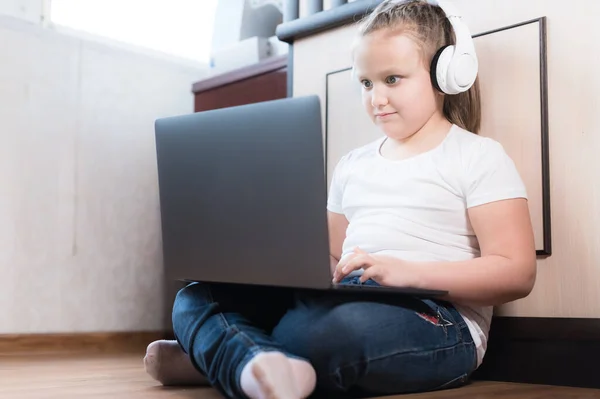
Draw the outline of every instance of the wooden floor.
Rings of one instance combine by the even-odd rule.
[[[102,355],[98,354],[78,355],[12,355],[0,355],[0,398],[12,399],[97,398],[128,399],[222,399],[220,395],[210,388],[163,388],[144,373],[141,355]],[[394,398],[411,399],[552,399],[576,399],[600,398],[600,390],[596,390],[503,383],[476,382],[464,388],[425,394],[397,396]]]

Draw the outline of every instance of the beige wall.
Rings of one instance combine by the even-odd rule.
[[[553,252],[551,257],[539,260],[537,285],[530,297],[498,308],[498,314],[518,316],[563,317],[600,317],[600,184],[596,183],[600,170],[600,114],[596,108],[600,91],[600,75],[594,72],[600,68],[600,62],[596,56],[600,49],[600,45],[591,32],[596,23],[595,16],[600,15],[600,3],[592,0],[581,0],[566,9],[564,1],[552,0],[527,1],[509,0],[501,2],[493,0],[455,0],[474,34],[543,16],[547,16],[548,30],[549,102],[550,152]],[[317,94],[322,98],[323,115],[325,115],[325,78],[327,73],[351,66],[349,51],[355,28],[349,27],[335,30],[297,41],[294,45],[294,96]],[[510,76],[502,75],[497,77],[511,85]],[[344,123],[348,126],[361,125],[358,119]],[[345,134],[352,135],[360,134],[349,129]],[[350,111],[346,117],[359,119]],[[508,96],[505,101],[515,101]]]
[[[0,17],[0,122],[0,273],[0,333],[28,333],[155,330],[163,329],[162,263],[153,122],[157,117],[193,111],[192,82],[204,76],[203,70],[59,33],[9,17]]]

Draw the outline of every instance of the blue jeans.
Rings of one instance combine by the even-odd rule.
[[[399,295],[377,295],[296,290],[241,285],[193,283],[179,291],[174,304],[173,315],[174,332],[179,343],[199,372],[206,376],[212,385],[228,398],[246,398],[240,387],[241,370],[260,351],[280,351],[289,356],[310,361],[317,373],[317,390],[331,397],[336,393],[347,396],[373,396],[437,390],[464,385],[476,367],[476,349],[468,329],[462,317],[450,303]],[[358,277],[343,280],[347,284],[356,284]]]

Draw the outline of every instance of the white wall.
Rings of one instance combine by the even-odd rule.
[[[42,19],[44,5],[46,0],[0,0],[0,15],[6,15],[33,23],[40,23]]]
[[[0,179],[0,333],[163,330],[162,260],[153,124],[156,117],[193,112],[192,83],[206,75],[206,71],[142,53],[137,53],[55,32],[32,23],[31,12],[21,19],[12,18],[24,7],[35,6],[36,0],[1,0],[0,12],[10,13],[13,17],[0,16]]]

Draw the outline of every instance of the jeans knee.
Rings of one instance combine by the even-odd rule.
[[[317,372],[318,386],[331,391],[344,391],[355,384],[360,375],[361,362],[355,367],[357,360],[365,357],[364,349],[367,344],[363,336],[363,330],[345,310],[344,305],[320,317],[304,317],[300,315],[288,314],[272,335],[276,340],[283,344],[288,351],[309,360]],[[307,328],[298,328],[300,324],[304,324]]]
[[[176,329],[182,319],[187,319],[189,316],[194,317],[198,315],[200,310],[208,305],[212,302],[211,294],[208,286],[201,283],[191,283],[177,292],[174,302],[172,313],[172,320],[174,329]]]
[[[179,290],[176,295],[174,302],[174,304],[185,304],[191,302],[210,302],[210,291],[207,285],[202,283],[190,283],[190,284]]]
[[[356,384],[365,370],[364,369],[367,363],[366,359],[365,346],[368,344],[357,335],[347,330],[331,330],[331,332],[314,340],[319,343],[313,346],[313,350],[309,357],[313,365],[319,374],[319,385],[333,391],[345,391]]]

